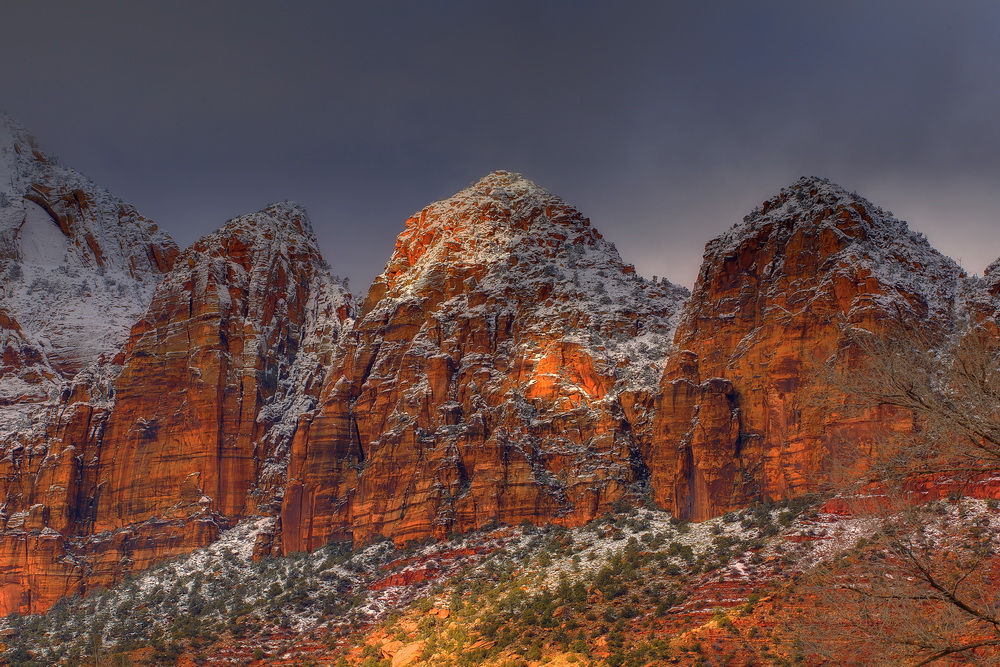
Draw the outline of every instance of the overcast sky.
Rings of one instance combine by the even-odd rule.
[[[38,135],[43,148],[137,206],[186,246],[234,216],[282,199],[295,199],[309,208],[325,258],[359,291],[381,270],[408,215],[499,168],[520,172],[581,209],[641,273],[692,284],[706,243],[799,175],[823,175],[892,211],[975,274],[1000,255],[1000,9],[997,0],[902,0],[615,2],[558,1],[296,2],[73,2],[5,2],[0,9],[0,106]]]

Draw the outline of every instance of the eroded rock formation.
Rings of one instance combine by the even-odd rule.
[[[34,611],[45,608],[60,596],[115,582],[125,573],[207,544],[222,530],[248,515],[276,512],[284,480],[287,450],[299,416],[312,408],[350,306],[345,287],[327,273],[304,210],[286,202],[234,220],[185,251],[157,288],[146,314],[137,322],[121,355],[87,368],[67,384],[60,398],[46,405],[42,432],[22,446],[11,442],[6,455],[5,527],[0,544],[0,605],[6,610]]]
[[[741,223],[707,245],[702,269],[675,336],[676,352],[668,363],[658,398],[650,462],[651,482],[658,503],[685,518],[706,519],[759,498],[777,499],[815,490],[852,463],[853,452],[881,428],[909,428],[905,416],[874,412],[848,416],[844,409],[845,395],[815,375],[844,344],[852,327],[876,333],[897,322],[946,324],[952,321],[964,274],[954,262],[934,251],[923,237],[866,200],[822,179],[805,177],[757,209]]]
[[[834,355],[850,368],[850,331],[878,332],[898,321],[959,331],[978,325],[995,337],[1000,306],[999,268],[974,281],[890,214],[820,178],[801,179],[709,245],[694,292],[639,277],[579,211],[516,174],[498,171],[447,200],[430,205],[408,220],[388,263],[355,314],[345,285],[328,275],[304,210],[286,202],[234,220],[183,252],[135,210],[46,156],[15,122],[0,121],[0,183],[11,183],[0,199],[0,493],[0,612],[44,610],[61,596],[112,583],[123,575],[214,541],[221,530],[250,515],[280,516],[280,533],[266,535],[257,552],[285,553],[315,548],[332,539],[407,541],[504,522],[582,524],[620,500],[635,502],[645,493],[679,516],[701,520],[760,499],[799,495],[848,473],[879,428],[912,429],[908,416],[887,411],[847,412],[843,393],[817,373]]]
[[[596,515],[646,477],[636,432],[646,427],[641,402],[649,402],[677,309],[686,290],[641,279],[577,210],[514,173],[496,172],[450,199],[429,206],[408,220],[385,271],[374,282],[337,365],[329,372],[317,415],[295,434],[282,518],[285,551],[316,548],[333,538],[350,538],[364,542],[382,534],[399,542],[482,526],[490,521],[583,523]]]

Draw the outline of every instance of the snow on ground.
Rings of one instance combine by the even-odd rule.
[[[343,544],[332,544],[313,552],[252,561],[255,545],[275,529],[274,518],[254,517],[225,532],[215,544],[153,568],[111,589],[57,605],[47,616],[4,621],[4,627],[33,628],[34,636],[55,637],[68,626],[81,638],[100,631],[107,645],[126,639],[182,633],[192,621],[215,632],[225,632],[238,617],[256,627],[284,628],[285,637],[321,627],[332,637],[377,622],[425,597],[431,605],[447,606],[454,593],[473,580],[489,581],[500,572],[513,572],[513,585],[532,595],[578,582],[588,586],[635,554],[655,555],[659,571],[672,570],[676,575],[671,586],[682,586],[670,613],[703,615],[746,602],[747,591],[768,587],[853,549],[862,538],[870,539],[898,516],[849,516],[823,512],[821,506],[796,504],[787,506],[757,506],[697,524],[679,522],[663,511],[639,509],[604,516],[579,529],[526,526],[484,529],[454,539],[401,550],[385,540],[353,551]],[[973,525],[1000,535],[1000,515],[991,501],[961,499],[928,503],[922,510],[924,532],[946,547],[956,525]],[[70,640],[64,637],[53,644],[56,649]],[[122,609],[134,610],[131,615],[115,613]]]

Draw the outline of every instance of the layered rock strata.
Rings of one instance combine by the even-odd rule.
[[[317,414],[301,426],[294,439],[282,515],[284,550],[313,549],[334,538],[365,542],[382,534],[400,542],[475,528],[491,522],[556,522],[577,525],[594,517],[646,478],[639,446],[653,392],[676,312],[687,290],[641,279],[577,210],[516,174],[498,171],[447,200],[429,206],[410,218],[385,269],[370,289],[354,329],[346,337],[340,359],[328,375]]]
[[[366,542],[384,535],[401,543],[500,522],[582,524],[620,500],[637,502],[644,493],[683,518],[704,519],[759,499],[799,495],[857,471],[858,454],[884,429],[913,429],[909,416],[886,411],[848,412],[848,397],[819,372],[833,359],[850,369],[852,331],[882,332],[898,322],[959,333],[974,329],[998,336],[1000,268],[971,280],[892,215],[822,179],[802,178],[708,245],[693,296],[675,285],[638,277],[579,211],[516,174],[497,171],[449,199],[428,206],[408,220],[389,261],[356,314],[344,284],[328,275],[304,210],[286,202],[234,220],[183,252],[135,210],[44,154],[24,130],[5,117],[0,124],[0,492],[0,612],[43,610],[61,596],[116,582],[124,574],[208,543],[240,519],[254,515],[280,515],[280,539],[260,547],[275,553],[313,549],[335,538]]]
[[[36,139],[13,119],[0,116],[0,399],[0,611],[41,609],[65,594],[78,590],[82,570],[67,551],[72,528],[81,461],[79,450],[63,441],[67,433],[86,434],[106,407],[113,359],[127,338],[131,326],[140,317],[162,275],[169,270],[178,251],[172,240],[131,206],[40,150]],[[71,406],[82,399],[87,407]]]

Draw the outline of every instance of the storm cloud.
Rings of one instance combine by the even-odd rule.
[[[756,205],[803,174],[827,177],[891,210],[975,274],[1000,255],[1000,39],[1000,2],[986,1],[606,2],[563,1],[435,2],[334,2],[6,3],[0,15],[0,106],[38,134],[44,148],[138,207],[186,245],[234,216],[282,199],[295,199],[309,208],[325,257],[359,289],[381,270],[407,215],[496,169],[518,171],[579,207],[642,273],[692,284],[705,242],[738,221]]]

